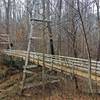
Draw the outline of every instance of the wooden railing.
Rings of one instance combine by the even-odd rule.
[[[45,59],[44,59],[46,67],[48,67],[48,68],[56,70],[61,71],[72,73],[76,73],[81,76],[89,78],[88,77],[88,70],[89,64],[87,59],[78,58],[70,57],[55,55],[46,54],[44,55]],[[93,79],[94,81],[95,77],[98,77],[98,80],[100,80],[99,75],[100,77],[100,61],[97,61],[91,60],[91,73],[93,76],[92,80]],[[43,65],[43,53],[31,52],[30,53],[30,60],[38,64]],[[27,52],[28,51],[14,50],[4,50],[4,53],[11,56],[22,57],[24,59],[25,59]],[[95,76],[95,71],[96,73],[97,76]],[[80,75],[83,74],[85,75]]]

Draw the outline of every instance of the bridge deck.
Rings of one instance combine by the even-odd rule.
[[[70,57],[61,56],[55,55],[45,54],[45,67],[61,72],[62,71],[66,74],[74,73],[75,74],[85,78],[88,78],[88,61],[87,59],[83,59]],[[98,61],[99,62],[92,60],[91,63],[91,79],[95,81],[96,79],[98,84],[99,86],[100,80],[100,62]],[[30,61],[31,61],[42,66],[43,66],[43,54],[41,53],[34,52],[30,52]],[[25,59],[27,52],[27,51],[16,50],[6,51],[5,49],[4,53],[10,56],[16,57],[20,57],[24,59]],[[96,71],[97,74],[95,76],[95,69]]]

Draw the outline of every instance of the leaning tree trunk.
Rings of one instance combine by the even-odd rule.
[[[81,22],[83,30],[83,35],[86,43],[86,47],[88,56],[88,63],[89,65],[88,70],[88,74],[89,84],[90,92],[93,93],[92,83],[91,78],[91,58],[89,45],[87,39],[86,33],[83,20],[80,10],[80,2],[81,1],[77,0],[78,11]]]

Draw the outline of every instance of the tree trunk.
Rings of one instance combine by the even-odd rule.
[[[62,4],[62,0],[58,0],[58,5],[57,3],[58,9],[58,32],[59,30],[58,35],[58,43],[57,54],[61,55],[61,14]]]
[[[48,0],[47,1],[47,17],[48,21],[47,24],[49,33],[49,37],[50,41],[49,39],[50,43],[50,51],[52,52],[50,52],[53,56],[55,54],[54,51],[53,38],[52,29],[49,21],[50,19],[50,5]]]
[[[89,83],[90,93],[93,93],[92,83],[91,78],[91,58],[89,46],[87,39],[86,33],[83,20],[80,10],[80,2],[81,1],[77,0],[78,11],[81,22],[83,30],[84,35],[83,33],[83,35],[86,43],[86,47],[88,56],[88,65],[89,63],[88,71],[88,75]]]

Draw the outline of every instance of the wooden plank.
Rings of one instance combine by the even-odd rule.
[[[23,70],[24,73],[32,74],[34,72],[27,70]]]
[[[37,68],[39,66],[35,65],[26,65],[28,66],[23,66],[28,69],[34,68]]]

